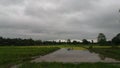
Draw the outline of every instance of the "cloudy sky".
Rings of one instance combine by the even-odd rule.
[[[71,39],[96,39],[96,38],[98,35],[98,33],[104,33],[108,39],[110,39],[120,32],[120,14],[118,11],[120,8],[120,0],[0,0],[0,36],[14,38],[19,38],[17,37],[24,38],[29,38],[47,40],[66,39],[70,38]]]

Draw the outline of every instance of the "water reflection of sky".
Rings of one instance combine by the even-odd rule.
[[[32,61],[39,62],[44,61],[51,62],[55,62],[53,61],[58,62],[120,62],[120,61],[118,61],[114,59],[106,57],[100,54],[97,54],[93,52],[89,52],[88,50],[71,50],[73,49],[69,50],[65,48],[63,48],[59,50],[50,54],[44,56],[40,58],[38,58]]]

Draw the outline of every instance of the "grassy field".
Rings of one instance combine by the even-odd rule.
[[[93,45],[85,45],[79,44],[81,45],[56,45],[44,46],[40,46],[43,47],[53,47],[66,48],[73,48],[75,50],[85,50],[89,48],[91,46],[94,48],[111,48],[111,46],[107,45],[109,46],[105,46]],[[118,47],[120,47],[119,45]],[[39,47],[39,46],[38,45],[38,47]]]
[[[82,45],[51,45],[49,46],[35,46],[36,47],[53,47],[66,48],[71,48],[75,50],[86,50],[86,48],[80,46],[84,46]],[[35,47],[33,46],[31,46],[31,47]]]
[[[87,49],[90,49],[88,48],[92,46],[92,48],[111,48],[111,46],[105,46],[93,45],[88,45],[90,46],[86,45],[81,46]]]
[[[32,59],[31,57],[42,55],[44,55],[54,51],[60,48],[71,48],[77,50],[85,50],[89,48],[91,46],[83,45],[55,45],[51,46],[10,46],[0,47],[0,68],[8,68],[13,65],[15,64],[22,63],[25,61],[28,61]],[[28,63],[24,64],[21,68],[105,68],[103,67],[108,68],[120,68],[120,67],[118,67],[115,65],[103,63],[87,63],[75,64],[65,63],[67,64],[59,63],[48,63],[42,62],[44,63]],[[90,49],[91,52],[91,50],[97,53],[99,53],[105,56],[113,58],[120,60],[120,48],[116,49],[115,48],[111,48],[111,46],[97,46],[93,45],[92,47],[94,48]],[[45,67],[48,65],[50,67]]]
[[[52,62],[54,63],[50,62],[52,63],[45,62],[41,62],[43,63],[28,63],[24,64],[19,68],[120,68],[119,66],[111,64],[105,63],[81,63],[77,64],[67,63],[60,63]]]
[[[19,68],[120,68],[120,64],[118,63],[119,64],[115,64],[113,63],[114,64],[108,63],[81,63],[77,64],[65,63],[54,63],[56,62],[51,63],[45,62],[41,62],[43,63],[28,63],[24,64]],[[116,57],[114,56],[118,57],[116,59],[120,58],[120,49],[114,49],[110,47],[112,46],[93,46],[95,45],[92,46],[95,51],[93,52],[102,53],[103,51],[104,54],[102,55],[105,55],[105,57],[108,52],[111,53],[111,57],[114,58]],[[78,46],[70,45],[72,46],[65,45],[61,45],[63,46],[51,46],[53,47],[68,48],[72,48],[76,50],[85,50],[91,46],[86,46],[82,45]],[[108,57],[110,57],[109,55]]]
[[[30,60],[31,59],[33,59],[31,57],[40,55],[44,55],[54,51],[60,48],[56,47],[36,47],[22,46],[14,46],[8,47],[10,46],[6,46],[4,47],[0,47],[0,68],[8,68],[13,65],[17,63],[18,63]]]
[[[71,48],[77,50],[85,50],[85,48],[79,46],[71,45],[55,45],[51,46],[1,46],[0,49],[0,68],[4,68],[3,67],[7,68],[15,64],[24,62],[25,61],[31,60],[33,58],[30,58],[36,56],[40,55],[44,55],[54,51],[60,48]]]
[[[117,60],[120,60],[120,48],[93,48],[89,50],[92,52],[94,52],[104,55],[104,56],[113,58]]]
[[[109,46],[95,46],[93,45],[91,49],[91,46],[83,46],[91,52],[95,52],[103,55],[107,57],[113,58],[117,60],[120,60],[120,46],[115,47]]]

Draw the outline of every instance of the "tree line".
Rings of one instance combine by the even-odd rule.
[[[26,46],[41,45],[55,45],[70,44],[78,45],[81,44],[87,44],[85,45],[92,44],[107,45],[120,45],[120,33],[118,34],[114,37],[112,37],[114,38],[110,40],[112,41],[108,41],[107,42],[106,37],[103,33],[99,33],[99,34],[97,38],[97,43],[92,40],[90,41],[86,40],[88,39],[83,39],[82,42],[76,41],[77,40],[72,41],[69,39],[68,38],[66,42],[61,42],[61,40],[57,41],[59,42],[53,41],[46,41],[38,40],[34,40],[30,38],[30,39],[15,38],[8,38],[0,37],[0,46],[6,46],[4,45],[9,46]]]
[[[99,34],[97,38],[98,42],[96,42],[100,45],[107,45],[105,44],[114,45],[120,45],[120,33],[119,33],[109,41],[106,40],[106,36],[102,33],[99,33]]]

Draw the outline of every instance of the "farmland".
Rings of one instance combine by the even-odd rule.
[[[115,64],[117,63],[76,63],[78,64],[71,63],[67,63],[51,62],[40,62],[36,63],[34,62],[30,62],[28,61],[35,59],[32,57],[42,56],[57,50],[61,48],[72,48],[74,50],[87,50],[87,49],[93,52],[95,52],[103,55],[107,57],[110,57],[115,59],[120,60],[119,58],[120,56],[120,50],[119,46],[116,50],[116,48],[111,48],[111,46],[100,46],[94,45],[93,44],[92,49],[89,49],[90,46],[84,45],[53,45],[49,46],[1,46],[0,49],[0,68],[8,68],[17,64],[23,64],[19,67],[22,68],[64,68],[62,67],[67,68],[89,68],[87,67],[91,68],[89,67],[94,68],[118,68],[120,67],[120,63]]]
[[[49,46],[37,46],[40,47],[52,47],[65,48],[71,48],[75,50],[85,50],[87,49],[81,46],[85,46],[83,45],[51,45]],[[86,47],[87,47],[87,46],[86,45]]]
[[[0,68],[4,68],[3,67],[7,68],[17,63],[21,63],[25,61],[26,61],[33,59],[31,57],[35,56],[44,55],[54,51],[60,48],[54,47],[35,47],[21,46],[14,46],[10,47],[6,46],[4,47],[0,47]]]
[[[55,62],[51,63],[45,62],[41,62],[43,63],[27,63],[21,66],[20,68],[120,68],[119,66],[111,64],[105,63],[81,63],[77,64],[67,63],[57,63]]]
[[[28,63],[23,64],[20,68],[89,68],[87,67],[92,68],[119,68],[120,67],[120,63],[98,63],[100,62],[96,63],[79,63],[75,64],[71,63],[66,63],[52,62],[43,62],[33,63],[35,62],[31,63],[30,62]],[[92,52],[100,53],[100,55],[102,51],[104,54],[102,55],[106,56],[107,52],[104,50],[110,51],[108,52],[115,55],[112,55],[111,58],[117,59],[117,61],[120,56],[120,54],[119,56],[120,52],[119,49],[120,51],[119,47],[118,49],[111,48],[111,46],[99,46],[93,45],[93,47],[90,51],[93,49],[94,51]],[[73,46],[58,46],[56,47],[65,48],[72,48],[76,50],[85,50],[89,48],[91,46],[80,45],[82,46],[77,46],[71,45]],[[117,56],[117,58],[113,57],[116,56]],[[53,46],[51,47],[55,47],[57,46]],[[110,56],[108,56],[106,57],[110,57]]]
[[[114,48],[111,47],[105,48],[106,47],[102,48],[97,47],[99,48],[92,47],[94,48],[88,50],[92,51],[90,52],[94,52],[104,55],[104,56],[113,58],[117,60],[120,60],[120,47]]]

